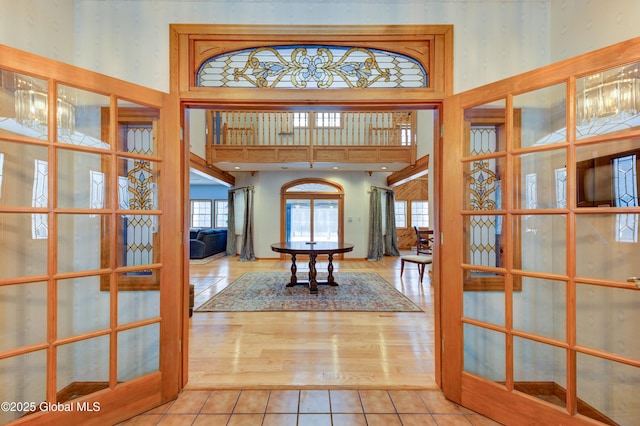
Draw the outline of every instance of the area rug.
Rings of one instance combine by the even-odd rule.
[[[213,261],[214,260],[224,257],[226,257],[226,252],[222,252],[200,259],[190,259],[190,264],[195,265],[200,265],[207,264]]]
[[[336,311],[389,312],[422,312],[419,307],[375,272],[342,272],[334,273],[334,277],[339,286],[319,285],[317,294],[310,294],[308,285],[297,285],[293,287],[286,287],[291,275],[285,272],[247,272],[198,308],[195,312],[239,312],[262,311]],[[326,280],[326,273],[318,273],[318,281]],[[304,280],[308,278],[305,273],[298,273],[298,280]]]

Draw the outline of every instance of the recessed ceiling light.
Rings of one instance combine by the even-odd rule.
[[[241,168],[238,166],[234,166],[235,171],[236,170],[239,170]]]
[[[338,170],[340,168],[337,166],[333,166],[334,171],[335,170]]]
[[[387,166],[382,166],[381,169],[383,170],[387,170]]]

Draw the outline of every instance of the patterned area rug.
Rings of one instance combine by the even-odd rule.
[[[226,252],[222,252],[218,253],[202,259],[190,259],[190,264],[200,265],[204,264],[208,264],[214,260],[224,257],[226,257]]]
[[[247,272],[197,309],[196,312],[266,311],[353,311],[376,312],[422,312],[419,307],[375,272],[339,272],[333,274],[340,286],[318,285],[318,294],[310,294],[308,285],[285,286],[290,280],[290,273],[282,272]],[[318,281],[326,280],[326,273],[318,273]],[[298,280],[307,280],[306,274],[298,272]]]

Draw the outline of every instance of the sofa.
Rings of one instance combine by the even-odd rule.
[[[190,229],[190,259],[200,259],[222,252],[226,251],[227,241],[227,229]]]

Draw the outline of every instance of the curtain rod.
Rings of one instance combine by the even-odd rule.
[[[246,186],[234,188],[231,188],[227,191],[230,192],[234,192],[238,190],[247,189],[254,190],[254,186],[250,185],[248,186]]]
[[[394,191],[390,188],[381,187],[373,185],[372,184],[370,190],[377,189],[383,190],[385,191],[392,192]]]

